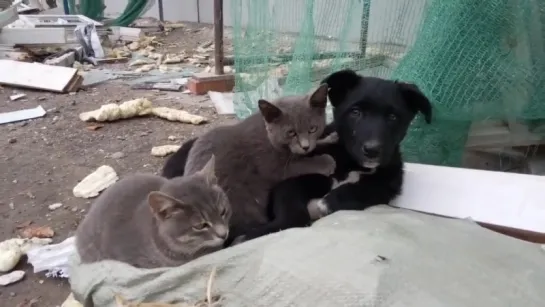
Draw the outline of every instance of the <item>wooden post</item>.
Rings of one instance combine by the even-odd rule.
[[[223,0],[214,0],[214,40],[215,50],[214,54],[215,68],[215,74],[220,75],[224,74],[223,63]]]

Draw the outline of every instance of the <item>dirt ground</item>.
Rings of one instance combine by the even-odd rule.
[[[59,94],[2,87],[0,91],[0,112],[14,111],[42,105],[48,114],[42,118],[0,126],[1,162],[2,182],[0,186],[0,241],[17,236],[21,224],[32,222],[35,226],[50,226],[55,232],[54,243],[58,243],[73,234],[79,222],[84,216],[92,201],[74,197],[71,190],[80,180],[103,164],[112,166],[121,177],[136,172],[159,173],[166,159],[151,156],[150,151],[153,146],[169,144],[178,144],[215,126],[235,121],[233,116],[218,116],[208,96],[195,96],[178,92],[160,92],[141,90],[131,90],[128,86],[114,80],[74,94]],[[208,117],[211,123],[198,126],[167,121],[159,118],[146,117],[107,123],[100,129],[93,131],[85,128],[91,124],[82,122],[77,116],[82,112],[92,110],[105,103],[125,101],[140,97],[148,97],[155,105],[177,108]],[[2,306],[16,306],[32,299],[37,299],[38,303],[32,306],[60,306],[69,293],[67,280],[48,278],[42,273],[34,274],[30,265],[23,259],[16,269],[24,269],[27,274],[23,281],[0,289],[0,301]],[[164,38],[166,48],[171,51],[178,48],[192,49],[212,38],[212,29],[194,25],[191,29],[179,29]],[[26,93],[26,99],[10,101],[9,96],[15,93]],[[61,202],[63,207],[50,211],[48,205]],[[168,140],[170,135],[176,137],[175,141]]]

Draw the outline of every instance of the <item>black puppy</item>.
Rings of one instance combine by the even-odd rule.
[[[270,193],[269,205],[270,223],[245,230],[241,237],[237,241],[247,240],[289,228],[306,226],[316,219],[339,210],[362,210],[374,205],[387,204],[401,193],[403,180],[403,165],[400,149],[400,144],[406,134],[410,124],[418,112],[422,113],[426,122],[431,123],[432,108],[428,99],[414,84],[360,76],[351,70],[342,70],[332,74],[321,82],[329,84],[329,99],[333,106],[334,120],[325,133],[338,132],[339,142],[321,150],[316,150],[313,154],[331,154],[336,161],[337,167],[333,176],[308,175],[287,179],[276,186]]]

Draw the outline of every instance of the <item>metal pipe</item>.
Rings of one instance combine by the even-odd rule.
[[[164,15],[163,2],[162,0],[158,0],[158,4],[159,16],[161,22],[164,22]]]
[[[196,0],[197,17],[197,23],[201,23],[200,12],[200,0]]]
[[[214,42],[215,50],[214,54],[215,68],[215,74],[220,75],[224,74],[223,63],[223,0],[214,0]]]

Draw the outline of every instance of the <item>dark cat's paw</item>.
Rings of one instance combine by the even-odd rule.
[[[323,155],[317,156],[316,159],[318,159],[318,163],[319,165],[317,169],[317,173],[327,176],[329,176],[333,174],[335,170],[336,166],[336,163],[332,156],[325,154]]]

